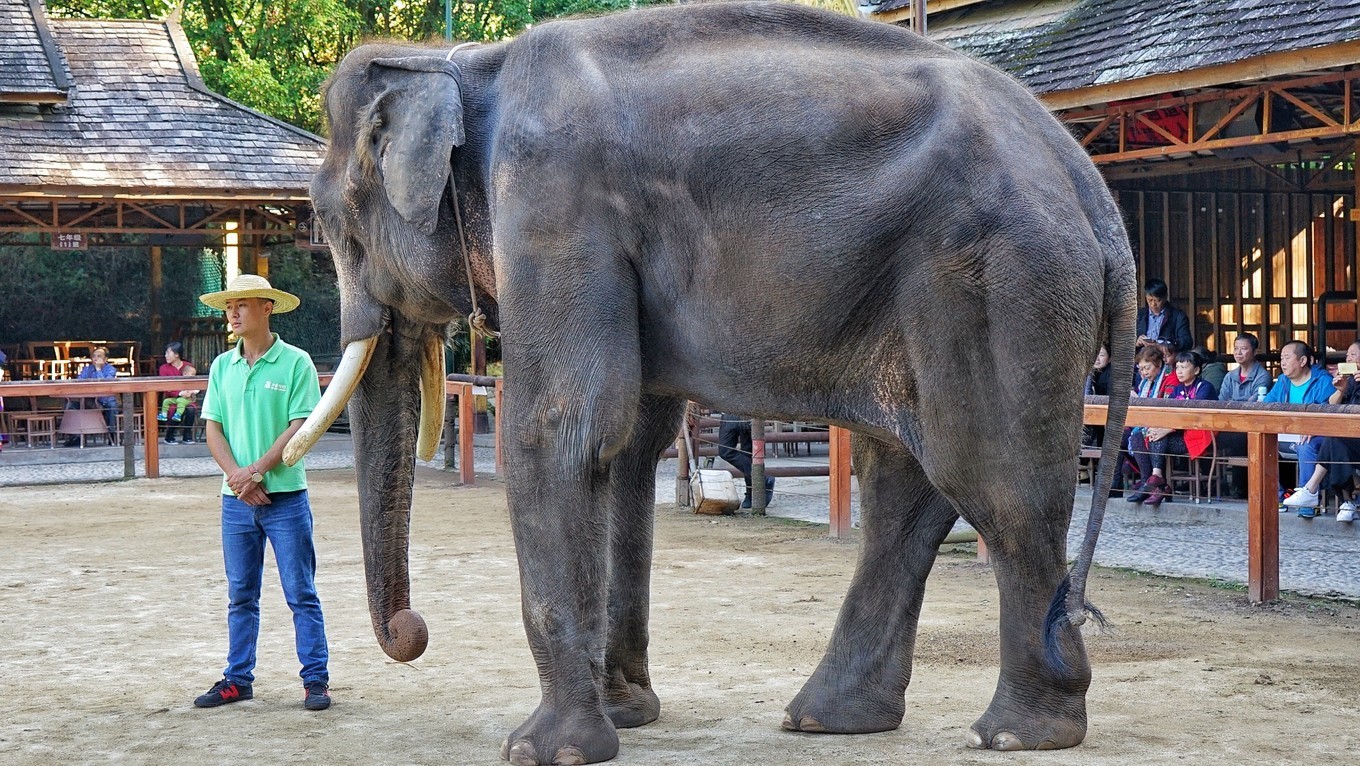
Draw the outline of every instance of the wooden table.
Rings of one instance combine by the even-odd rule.
[[[79,437],[81,448],[85,446],[86,436],[101,435],[111,442],[108,426],[104,418],[102,409],[69,409],[64,411],[57,433]]]

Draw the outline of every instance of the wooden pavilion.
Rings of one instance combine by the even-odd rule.
[[[1031,87],[1085,146],[1106,177],[1124,210],[1142,278],[1161,277],[1170,284],[1173,299],[1191,316],[1195,338],[1216,352],[1228,351],[1237,332],[1254,331],[1272,351],[1293,338],[1342,350],[1357,336],[1360,170],[1355,161],[1360,132],[1360,0],[1204,0],[1176,3],[1159,0],[927,0],[926,32],[932,39],[996,65]],[[888,0],[870,10],[870,18],[909,25],[914,0]]]
[[[309,244],[308,184],[324,156],[324,139],[224,98],[205,87],[190,47],[176,19],[145,21],[49,19],[41,0],[0,0],[0,151],[0,244],[82,250],[113,234],[151,235],[146,241],[216,249],[235,254],[239,262],[226,264],[225,271],[268,274],[268,246],[303,235],[301,244]],[[147,244],[151,277],[148,295],[152,349],[168,339],[159,307],[162,282],[161,245]],[[211,348],[200,348],[193,358],[212,359]]]

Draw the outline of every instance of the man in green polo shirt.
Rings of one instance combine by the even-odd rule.
[[[290,467],[282,464],[283,447],[320,400],[317,372],[307,353],[282,341],[269,327],[270,315],[294,310],[300,302],[296,296],[273,288],[262,276],[242,275],[232,280],[227,290],[200,296],[205,304],[225,312],[238,344],[213,360],[202,410],[209,450],[225,474],[222,489],[222,539],[229,594],[228,622],[229,646],[224,678],[194,701],[197,707],[213,707],[252,698],[265,542],[273,548],[285,597],[292,611],[306,710],[320,710],[330,707],[327,642],[320,602],[315,587],[315,555],[312,536],[312,518],[303,463]]]

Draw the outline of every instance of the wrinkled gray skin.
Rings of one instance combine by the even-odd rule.
[[[506,44],[457,51],[370,44],[347,55],[328,86],[331,150],[311,189],[340,270],[343,340],[382,336],[352,407],[371,607],[379,640],[399,660],[419,654],[425,626],[410,608],[406,550],[412,480],[419,344],[470,308],[447,180],[452,169],[472,252],[479,300],[504,333],[506,469],[526,631],[541,681],[542,704],[506,741],[501,754],[516,764],[596,762],[617,754],[617,728],[648,724],[660,714],[646,666],[655,463],[676,432],[685,399],[770,419],[823,419],[852,429],[862,497],[863,541],[858,567],[825,658],[787,709],[785,728],[814,732],[872,732],[896,728],[902,720],[923,587],[939,544],[961,514],[988,542],[1000,592],[1001,668],[995,696],[970,731],[970,745],[1005,749],[1073,746],[1084,738],[1090,669],[1080,635],[1086,572],[1106,494],[1097,490],[1087,542],[1067,587],[1065,537],[1074,498],[1073,457],[1080,429],[1082,378],[1102,341],[1110,344],[1120,391],[1128,386],[1136,294],[1134,267],[1118,211],[1086,154],[1027,91],[996,71],[901,30],[785,4],[726,4],[671,7],[539,26]],[[1108,439],[1099,486],[1108,488],[1116,439]],[[1109,433],[1119,434],[1125,410],[1116,400]]]

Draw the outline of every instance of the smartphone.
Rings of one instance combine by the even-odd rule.
[[[1357,363],[1350,363],[1344,362],[1337,365],[1337,373],[1340,375],[1356,375],[1359,371]]]

